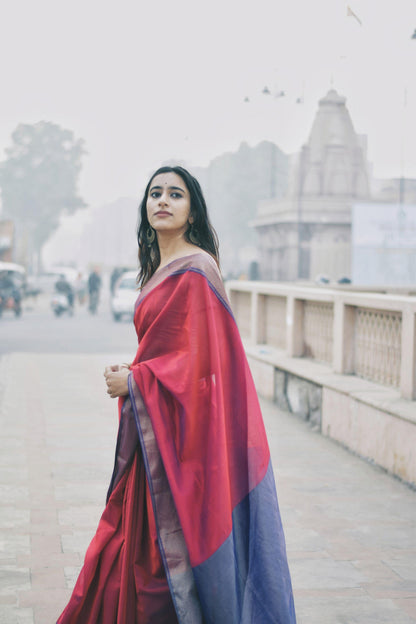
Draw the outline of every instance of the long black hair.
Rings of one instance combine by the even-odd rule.
[[[200,184],[187,170],[180,166],[163,166],[154,173],[148,183],[142,200],[140,204],[140,220],[137,235],[139,250],[138,254],[140,266],[138,282],[141,287],[150,279],[160,264],[160,252],[156,234],[153,241],[149,243],[148,233],[151,229],[147,216],[147,201],[150,188],[153,180],[157,175],[165,173],[174,173],[182,179],[190,194],[190,212],[193,218],[192,229],[192,241],[191,237],[191,225],[185,233],[185,237],[187,241],[198,246],[212,255],[219,265],[218,237],[209,220],[206,204]]]

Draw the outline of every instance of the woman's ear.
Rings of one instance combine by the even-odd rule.
[[[194,222],[194,218],[191,212],[188,219],[189,224],[191,224],[191,226]]]

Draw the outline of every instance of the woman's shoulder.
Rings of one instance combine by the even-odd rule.
[[[195,253],[186,254],[173,260],[157,270],[144,286],[141,291],[141,298],[158,286],[168,278],[182,275],[185,279],[185,283],[187,283],[186,274],[198,273],[204,277],[214,288],[220,292],[224,290],[223,282],[219,268],[215,258],[209,253],[199,248]]]
[[[214,257],[209,253],[203,250],[200,250],[187,256],[182,257],[177,264],[178,271],[183,272],[188,271],[195,271],[204,274],[211,282],[213,279],[222,281],[218,265]]]
[[[206,280],[210,290],[215,293],[218,298],[229,307],[228,301],[224,285],[217,262],[214,257],[204,250],[199,250],[194,253],[177,258],[172,261],[154,274],[148,282],[143,287],[136,305],[138,306],[151,292],[156,292],[157,287],[174,288],[182,297],[188,288],[194,289],[199,279],[195,280],[196,273],[201,279]],[[176,279],[172,280],[171,278],[179,278],[179,284]]]
[[[181,270],[177,272],[200,274],[208,283],[211,289],[223,303],[226,302],[228,308],[229,306],[224,284],[217,261],[212,255],[205,251],[202,250],[190,256],[184,257]]]
[[[185,260],[188,258],[195,267],[215,267],[218,271],[218,266],[216,261],[214,257],[210,253],[206,251],[201,249],[190,255],[183,258]]]

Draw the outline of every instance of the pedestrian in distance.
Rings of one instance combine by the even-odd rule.
[[[220,276],[218,246],[199,183],[183,167],[162,167],[150,179],[140,206],[138,298],[135,309],[134,322],[138,338],[138,351],[132,363],[107,366],[104,374],[109,396],[119,400],[119,427],[115,464],[103,514],[68,604],[57,624],[295,624],[296,620],[284,538],[267,440],[256,392],[241,340]]]
[[[78,274],[75,283],[75,289],[77,298],[80,305],[84,304],[86,298],[87,284],[86,280],[82,272],[78,272]]]
[[[99,300],[100,289],[102,284],[98,269],[96,267],[91,273],[88,278],[88,283],[89,307],[89,311],[94,315],[97,311]]]

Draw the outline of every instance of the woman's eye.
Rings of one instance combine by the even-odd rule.
[[[174,192],[171,195],[172,197],[176,199],[176,198],[180,198],[183,196],[180,193]]]
[[[154,191],[150,193],[150,195],[152,198],[156,198],[160,197],[160,192],[156,191]]]

